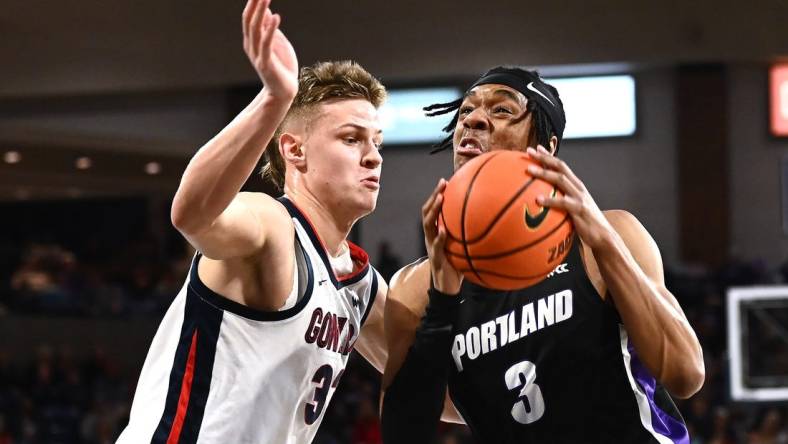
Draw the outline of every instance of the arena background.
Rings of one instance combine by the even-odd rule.
[[[5,0],[0,15],[0,215],[0,443],[111,443],[124,422],[145,352],[164,310],[182,283],[191,253],[169,223],[169,203],[190,155],[242,109],[260,85],[241,48],[240,22],[243,1],[163,2],[140,0],[56,2]],[[785,230],[786,173],[780,168],[788,156],[788,140],[770,134],[768,73],[771,65],[788,59],[788,3],[779,0],[630,2],[613,0],[541,2],[305,1],[277,1],[271,6],[284,17],[282,27],[296,49],[301,66],[328,59],[355,59],[390,86],[462,86],[490,66],[505,63],[535,66],[548,76],[632,73],[637,83],[637,132],[631,137],[566,141],[560,153],[589,188],[601,208],[626,208],[640,219],[660,246],[670,285],[701,338],[706,353],[707,382],[700,394],[679,404],[697,442],[788,442],[788,413],[785,402],[742,403],[729,400],[725,297],[728,287],[788,283],[788,235]],[[385,147],[382,187],[377,211],[363,221],[353,235],[384,271],[422,255],[419,208],[438,178],[451,174],[450,153],[427,156],[427,146]],[[378,443],[375,409],[378,377],[356,358],[327,413],[317,442]],[[786,343],[778,340],[760,353],[786,365]],[[440,441],[444,443],[469,440],[464,428],[447,427]],[[247,189],[270,190],[258,177],[252,177]]]

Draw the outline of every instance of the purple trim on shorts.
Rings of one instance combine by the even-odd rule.
[[[630,366],[635,380],[646,394],[649,404],[651,412],[651,420],[654,431],[669,438],[673,443],[680,444],[689,444],[690,442],[687,428],[684,423],[674,418],[659,408],[654,401],[654,394],[656,386],[656,380],[648,371],[642,363],[636,353],[631,343],[628,340],[627,347],[631,357]]]

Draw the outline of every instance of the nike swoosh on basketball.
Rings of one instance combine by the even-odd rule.
[[[547,215],[549,211],[549,207],[542,207],[542,211],[535,216],[531,215],[527,207],[526,206],[525,217],[525,222],[528,227],[532,229],[536,229],[543,222]]]
[[[527,89],[531,90],[531,91],[535,92],[541,96],[551,104],[551,105],[555,107],[555,104],[543,93],[534,87],[533,84],[535,82],[531,82],[527,85]]]
[[[549,207],[545,206],[537,215],[531,215],[529,210],[526,205],[525,214],[525,222],[528,227],[532,229],[536,229],[545,219],[549,211]],[[550,197],[556,197],[556,190],[554,187]]]

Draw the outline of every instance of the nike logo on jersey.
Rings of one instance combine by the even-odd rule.
[[[456,334],[452,347],[452,357],[459,373],[463,371],[463,358],[473,360],[492,351],[505,346],[538,331],[567,320],[571,318],[573,313],[573,291],[567,289],[526,304],[521,307],[478,326],[473,326],[464,333]]]
[[[567,263],[563,263],[559,265],[554,269],[554,270],[547,275],[547,278],[550,278],[554,276],[554,275],[561,274],[568,272],[569,272],[568,264]]]
[[[318,284],[320,286],[322,286],[326,281],[327,283],[327,279],[323,279],[319,281]]]
[[[319,307],[314,310],[308,327],[304,337],[306,342],[315,344],[320,348],[346,355],[352,350],[355,342],[355,328],[353,324],[347,322],[349,318],[338,316],[330,312],[325,312]],[[346,333],[343,340],[343,333]]]

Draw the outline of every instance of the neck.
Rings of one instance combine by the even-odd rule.
[[[346,239],[358,217],[350,215],[338,208],[334,208],[318,199],[311,193],[291,187],[285,186],[285,193],[309,219],[318,235],[324,244],[328,254],[335,257],[341,254],[346,249]]]

